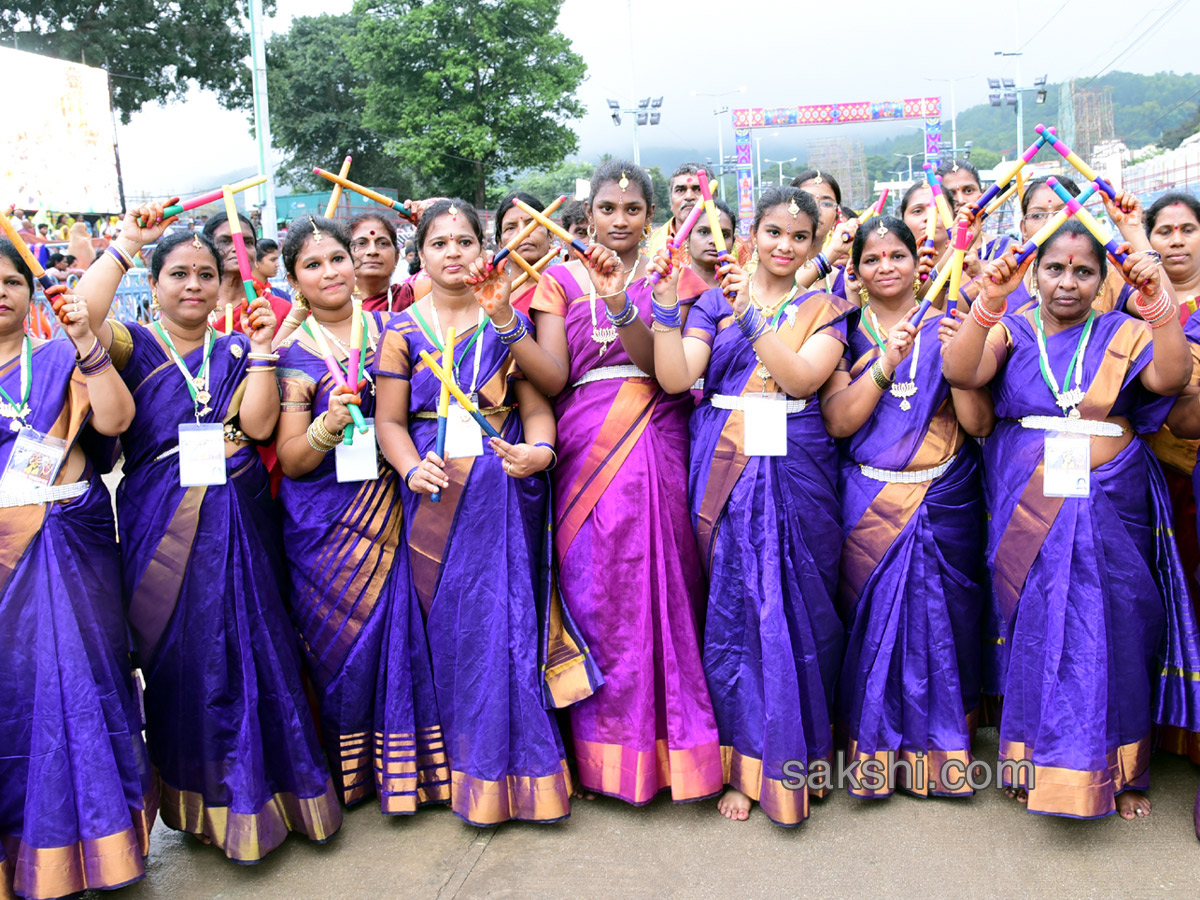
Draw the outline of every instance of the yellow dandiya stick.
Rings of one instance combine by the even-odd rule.
[[[0,227],[26,264],[44,289],[52,286],[57,283],[48,277],[44,269],[32,253],[24,240],[13,225],[7,214],[0,214]]]
[[[482,415],[477,407],[461,390],[453,380],[438,364],[428,351],[420,350],[420,357],[449,390],[462,408],[478,422],[485,433],[490,437],[501,438],[499,433]]]
[[[402,203],[347,179],[315,166],[313,172],[348,190],[395,210],[403,217],[411,221],[413,220],[412,212]]]
[[[515,290],[516,288],[522,286],[531,276],[536,280],[540,280],[540,273],[558,254],[557,250],[552,249],[549,253],[533,264],[533,268],[536,270],[534,275],[530,276],[524,273],[520,274],[513,282],[511,287]]]
[[[495,256],[492,261],[493,266],[498,265],[505,257],[514,252],[521,243],[532,234],[535,229],[543,226],[535,220],[530,222],[519,231]],[[560,195],[556,200],[543,210],[543,215],[548,216],[558,209],[566,199],[566,195]]]
[[[539,212],[517,198],[513,198],[514,205],[526,212],[533,219],[569,245],[579,253],[586,255],[588,248],[580,241],[570,235],[567,231],[544,214]]]
[[[339,203],[343,185],[335,184],[332,190],[330,199],[327,205],[325,213],[326,218],[331,219],[333,216]],[[347,177],[352,161],[352,156],[346,155],[339,173],[340,178],[344,179]]]
[[[525,275],[537,279],[541,278],[539,274],[532,265],[522,258],[519,253],[513,252],[511,256],[512,261],[523,270]]]
[[[980,218],[985,218],[993,214],[999,208],[1007,202],[1019,189],[1019,185],[1015,184],[1009,187],[993,200],[979,215]]]
[[[448,387],[443,383],[440,392],[437,413],[437,433],[435,451],[438,457],[444,460],[448,426],[450,392]],[[443,366],[447,372],[453,372],[454,362],[454,352],[456,340],[456,331],[454,327],[448,327],[443,350]],[[431,502],[440,503],[440,490],[432,492]]]

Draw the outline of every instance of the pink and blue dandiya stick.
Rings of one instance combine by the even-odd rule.
[[[231,237],[234,243],[239,270],[242,280],[247,303],[251,305],[258,295],[253,283],[252,268],[250,263],[239,216],[235,205],[233,191],[229,185],[222,188]],[[225,314],[227,335],[233,331],[233,303],[227,303]]]
[[[949,285],[946,303],[946,311],[950,309],[952,303],[957,303],[961,282],[961,278],[966,251],[969,249],[974,236],[968,229],[968,223],[964,220],[959,220],[953,234],[953,254],[945,276],[940,275],[920,304],[917,313],[910,321],[919,325],[927,312],[944,282],[948,279]]]
[[[1083,224],[1104,247],[1109,254],[1119,265],[1123,265],[1127,257],[1126,253],[1122,252],[1116,239],[1107,236],[1099,222],[1095,218],[1092,213],[1083,207],[1081,200],[1086,201],[1087,197],[1082,194],[1078,197],[1072,197],[1060,183],[1054,177],[1050,177],[1046,182],[1066,205],[1066,210]],[[1094,186],[1103,190],[1103,186],[1094,181]]]
[[[1018,264],[1023,263],[1036,252],[1049,236],[1059,229],[1072,214],[1069,204],[1060,210],[1036,233],[1027,242],[1017,253],[1016,258]],[[1077,202],[1084,202],[1091,197],[1097,188],[1093,184],[1076,198],[1070,198]],[[1051,180],[1055,181],[1053,187],[1059,184],[1055,179],[1049,179],[1047,185]]]
[[[307,323],[304,325],[317,344],[322,357],[334,385],[348,388],[357,394],[357,385],[351,385],[350,380],[342,371],[325,336],[323,328],[318,321],[315,328],[307,329]],[[355,404],[347,404],[347,409],[359,433],[365,434],[368,429],[360,408]],[[353,440],[352,429],[347,429],[344,436],[345,445],[351,445]]]
[[[692,230],[706,210],[703,201],[695,204],[681,227],[667,244],[669,250],[676,250],[683,246]],[[652,286],[658,284],[661,279],[660,273],[656,271],[651,273],[649,281]]]
[[[428,351],[420,350],[420,356],[430,369],[448,389],[461,406],[480,426],[489,437],[502,438],[499,433],[479,411],[475,405],[461,390],[453,380],[437,363]]]
[[[1039,125],[1039,136],[1010,166],[1003,175],[997,177],[996,181],[988,188],[984,192],[979,199],[972,204],[977,209],[983,209],[1012,181],[1023,168],[1028,163],[1037,155],[1047,138],[1041,131]]]
[[[501,261],[512,253],[541,224],[535,220],[529,223],[523,228],[499,251],[494,256],[491,263],[492,267],[498,266]],[[551,215],[560,205],[566,201],[566,195],[561,195],[542,212],[546,216]]]
[[[933,194],[933,199],[944,227],[949,232],[953,226],[954,218],[941,186],[941,179],[936,173],[931,163],[926,163],[923,167],[927,182]]]
[[[1035,129],[1065,160],[1073,166],[1088,180],[1093,182],[1106,194],[1112,199],[1116,199],[1116,192],[1113,186],[1099,175],[1089,164],[1082,159],[1056,135],[1052,129],[1048,129],[1040,123]]]

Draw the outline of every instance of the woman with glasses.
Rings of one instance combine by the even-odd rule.
[[[839,184],[829,173],[813,169],[802,172],[793,179],[790,185],[811,195],[818,205],[819,219],[807,262],[797,273],[797,282],[804,288],[819,289],[847,299],[844,268],[849,256],[852,242],[858,226],[857,218],[840,221],[842,196]]]

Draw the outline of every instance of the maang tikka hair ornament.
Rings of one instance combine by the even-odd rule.
[[[313,230],[313,238],[315,242],[319,243],[322,239],[323,236],[315,221],[314,217],[310,215],[309,217]]]
[[[801,210],[794,196],[790,200],[787,210],[791,218],[795,219]]]
[[[886,226],[881,220],[876,230],[877,235],[881,237],[886,235],[890,232]]]
[[[623,195],[625,193],[630,183],[630,181],[625,171],[623,169],[618,185]]]

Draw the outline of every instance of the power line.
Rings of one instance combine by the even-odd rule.
[[[1135,39],[1131,42],[1108,63],[1095,74],[1084,80],[1084,84],[1098,78],[1107,71],[1120,59],[1135,48],[1150,35],[1152,31],[1169,17],[1183,7],[1185,0],[1177,0],[1156,19]]]
[[[1176,110],[1193,99],[1200,95],[1200,89],[1193,93],[1176,104],[1148,126],[1143,126],[1131,132],[1131,136],[1144,131],[1148,135],[1152,136],[1151,129],[1160,122],[1164,120]]]
[[[1018,51],[1022,51],[1049,26],[1049,25],[1073,0],[1065,0],[1060,6],[1025,43],[1018,48]]]

